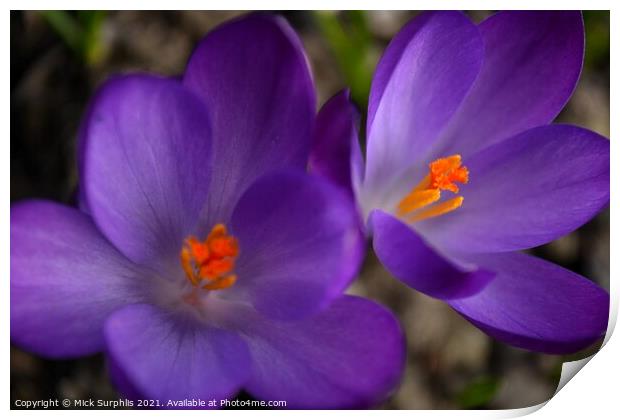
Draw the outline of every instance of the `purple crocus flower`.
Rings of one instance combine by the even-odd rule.
[[[580,12],[500,12],[476,25],[459,12],[422,13],[407,24],[390,43],[376,69],[370,93],[367,124],[367,146],[365,168],[357,142],[354,111],[344,92],[330,100],[321,111],[310,167],[349,191],[355,198],[378,259],[396,277],[409,286],[432,297],[442,299],[473,324],[495,338],[516,346],[540,352],[567,353],[581,349],[602,337],[607,327],[609,296],[603,289],[575,273],[518,251],[547,243],[583,225],[609,203],[609,141],[596,133],[575,126],[550,124],[568,101],[579,79],[584,53],[584,27]]]
[[[81,130],[79,161],[83,211],[44,201],[27,201],[11,207],[11,337],[14,344],[45,357],[66,358],[106,351],[114,382],[126,396],[167,400],[231,398],[243,388],[258,399],[287,401],[287,407],[364,407],[385,398],[397,385],[404,366],[404,341],[398,323],[388,311],[366,299],[340,295],[352,278],[360,255],[360,238],[353,207],[344,194],[324,180],[305,174],[315,116],[314,87],[300,42],[282,18],[252,14],[215,29],[197,47],[181,80],[144,75],[119,76],[105,83],[91,103]]]

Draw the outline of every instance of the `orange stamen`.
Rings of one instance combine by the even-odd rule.
[[[236,277],[232,272],[234,268],[235,260],[239,253],[237,239],[227,233],[226,227],[222,224],[216,224],[203,242],[191,236],[186,239],[180,254],[181,265],[189,281],[196,287],[200,287],[207,290],[216,290],[230,287],[235,283]]]
[[[404,215],[426,206],[435,202],[439,200],[441,194],[439,189],[425,189],[427,190],[415,191],[413,192],[401,201],[398,206],[398,210],[399,214]]]
[[[434,205],[411,216],[408,220],[413,223],[414,222],[418,222],[430,218],[439,216],[450,212],[458,208],[462,205],[464,198],[459,196]]]
[[[446,190],[456,194],[460,191],[457,183],[464,184],[468,183],[469,179],[469,170],[462,164],[461,155],[453,155],[446,157],[440,158],[434,161],[429,164],[429,172],[418,185],[415,186],[398,204],[396,209],[398,217],[406,217],[411,222],[417,222],[425,219],[442,215],[458,208],[462,205],[463,197],[457,197],[434,205],[425,209],[428,206],[439,201],[441,197],[441,191]]]

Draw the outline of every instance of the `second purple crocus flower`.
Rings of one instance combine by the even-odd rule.
[[[164,406],[167,400],[231,398],[243,388],[258,399],[286,401],[287,407],[326,408],[369,406],[386,397],[396,387],[404,366],[404,340],[397,322],[389,312],[368,300],[340,295],[351,280],[360,257],[359,236],[352,204],[340,191],[323,180],[305,174],[315,116],[314,87],[299,40],[283,19],[255,14],[225,25],[206,36],[193,55],[181,81],[144,75],[121,76],[105,83],[92,102],[80,133],[80,163],[82,211],[46,201],[29,201],[14,205],[11,212],[11,337],[14,344],[45,357],[69,358],[105,351],[115,383],[127,397],[158,399]]]
[[[320,113],[311,167],[348,191],[357,203],[365,229],[381,262],[393,275],[411,287],[446,302],[476,326],[497,339],[530,350],[553,353],[572,353],[600,339],[608,326],[609,295],[591,281],[555,265],[517,251],[545,244],[583,225],[609,203],[609,141],[596,133],[569,125],[549,125],[568,101],[579,79],[584,53],[583,21],[580,12],[499,12],[477,25],[459,12],[423,13],[407,24],[391,41],[377,67],[372,84],[368,110],[366,163],[361,158],[355,125],[355,113],[343,92],[328,102]]]

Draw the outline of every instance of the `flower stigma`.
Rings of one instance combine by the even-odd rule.
[[[212,229],[206,239],[202,242],[193,236],[186,237],[180,255],[181,264],[188,279],[194,287],[212,291],[231,287],[236,281],[237,277],[233,272],[236,259],[239,253],[239,248],[237,240],[234,236],[228,234],[226,227],[222,224],[216,224]]]
[[[460,155],[453,155],[435,160],[429,164],[429,172],[420,183],[411,190],[397,205],[397,215],[412,223],[439,216],[448,213],[457,209],[462,205],[464,198],[459,196],[438,203],[441,197],[441,191],[446,190],[455,194],[459,192],[458,183],[467,185],[469,178],[469,170],[462,164]]]

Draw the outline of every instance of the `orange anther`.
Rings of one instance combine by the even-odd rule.
[[[188,279],[194,286],[209,290],[214,290],[226,288],[232,286],[236,280],[236,276],[232,272],[236,258],[240,252],[236,238],[228,234],[226,227],[222,224],[217,224],[212,229],[206,239],[202,242],[192,236],[186,239],[180,254],[181,264]]]
[[[442,189],[456,194],[460,191],[456,183],[465,184],[469,182],[469,170],[461,164],[461,155],[453,155],[435,160],[429,164],[429,172],[418,185],[413,188],[397,205],[396,212],[399,217],[407,217],[408,222],[416,222],[441,215],[455,210],[463,204],[463,197],[456,197],[440,203]]]
[[[190,237],[187,241],[191,250],[193,256],[199,264],[201,264],[209,259],[210,251],[209,253],[209,248],[206,244],[200,243],[195,237]]]
[[[231,237],[217,237],[212,239],[209,245],[211,252],[215,255],[221,257],[226,257],[228,256],[232,257],[238,255],[238,250],[237,243],[235,239]]]
[[[209,280],[215,280],[231,271],[234,267],[234,263],[232,259],[213,259],[208,262],[200,267],[199,274],[201,278],[205,278]]]
[[[453,155],[448,157],[438,159],[434,161],[429,165],[430,171],[430,187],[442,190],[448,190],[454,193],[458,193],[459,189],[456,183],[467,183],[468,181],[469,173],[467,168],[461,165],[461,155]]]

